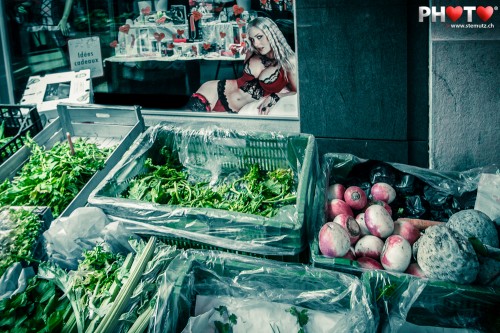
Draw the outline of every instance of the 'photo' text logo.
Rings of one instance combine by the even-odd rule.
[[[498,10],[497,6],[494,7],[490,6],[485,7],[481,6],[475,7],[477,6],[449,6],[445,7],[445,6],[438,7],[432,6],[433,7],[419,6],[419,22],[424,22],[424,18],[430,17],[431,22],[437,22],[438,18],[441,22],[445,22],[445,18],[448,17],[452,22],[456,22],[458,20],[463,16],[466,16],[468,23],[471,23],[475,17],[479,17],[483,22],[487,22],[493,15],[494,11]]]

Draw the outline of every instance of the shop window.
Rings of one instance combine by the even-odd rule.
[[[297,117],[296,78],[289,73],[297,73],[293,52],[295,48],[293,0],[250,0],[245,1],[217,0],[202,1],[198,0],[105,1],[99,0],[8,0],[4,2],[11,54],[11,68],[14,78],[14,97],[19,101],[30,76],[69,71],[71,67],[68,45],[68,40],[94,36],[98,36],[104,68],[103,75],[93,78],[94,101],[101,104],[137,104],[147,108],[174,110],[185,109],[219,111],[253,115],[266,114],[270,110],[280,116]],[[256,18],[262,21],[257,29],[249,27],[249,22]],[[255,52],[249,62],[245,52]]]

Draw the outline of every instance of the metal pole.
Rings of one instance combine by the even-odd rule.
[[[10,50],[8,37],[6,32],[7,30],[6,21],[5,19],[6,15],[4,7],[4,0],[0,5],[0,48],[2,52],[3,56],[3,64],[5,71],[5,79],[6,85],[3,89],[7,89],[8,102],[7,100],[6,103],[11,104],[15,104],[14,97],[14,86],[13,81],[12,70],[10,60]]]

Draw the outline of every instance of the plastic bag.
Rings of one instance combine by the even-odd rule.
[[[28,284],[28,280],[35,275],[34,271],[32,267],[27,267],[23,268],[21,263],[14,263],[8,268],[0,278],[0,302],[4,299],[10,298],[16,294],[23,292]]]
[[[118,253],[127,253],[133,251],[128,242],[129,238],[139,238],[117,222],[111,223],[101,209],[93,207],[82,207],[73,211],[69,217],[55,220],[47,231],[43,234],[45,241],[46,252],[49,257],[49,261],[55,263],[64,269],[75,270],[78,266],[78,260],[81,259],[83,251],[91,249],[98,244],[105,244],[111,252]]]
[[[303,134],[285,133],[237,132],[217,127],[206,127],[189,124],[181,128],[165,124],[160,124],[150,128],[136,140],[127,153],[119,163],[89,197],[89,204],[101,208],[114,219],[121,221],[136,234],[168,237],[170,241],[185,239],[201,244],[264,255],[287,256],[297,256],[306,249],[306,227],[305,222],[309,217],[313,202],[313,189],[318,167],[317,152],[313,136]],[[271,171],[280,168],[291,169],[294,174],[294,183],[296,195],[296,204],[286,204],[278,209],[276,215],[270,217],[221,209],[162,204],[123,198],[129,183],[135,177],[146,172],[145,161],[150,157],[153,163],[162,163],[161,151],[166,147],[178,156],[183,168],[189,175],[189,184],[205,182],[213,187],[227,185],[244,174],[255,163],[259,164],[262,170]],[[221,201],[236,202],[236,197]]]
[[[205,296],[210,299],[225,300],[227,305],[233,304],[238,299],[265,302],[270,309],[272,304],[278,303],[289,310],[293,307],[314,312],[318,311],[327,316],[333,332],[376,332],[377,320],[371,309],[371,304],[364,286],[358,278],[345,274],[298,265],[213,251],[201,251],[187,250],[172,261],[165,274],[162,284],[159,289],[158,300],[152,321],[153,325],[149,332],[179,332],[185,328],[196,306],[195,298]],[[243,319],[253,322],[262,320],[263,316]],[[236,308],[227,307],[227,311],[233,312]],[[303,330],[308,331],[307,324]],[[282,316],[288,316],[285,311]]]

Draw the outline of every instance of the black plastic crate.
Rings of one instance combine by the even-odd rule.
[[[1,164],[17,152],[21,148],[26,144],[26,135],[29,134],[32,138],[43,129],[42,121],[35,105],[6,105],[0,104],[0,126],[3,121],[4,131],[4,137],[8,138],[7,142],[0,143],[0,164]],[[22,110],[28,110],[23,114]]]

